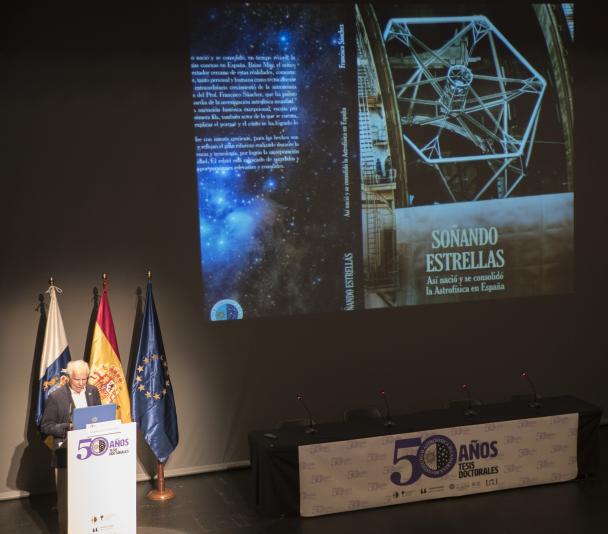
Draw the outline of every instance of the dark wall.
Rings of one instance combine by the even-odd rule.
[[[605,140],[605,48],[589,7],[577,10],[576,59],[576,174],[575,201],[576,295],[261,320],[209,325],[203,316],[187,33],[186,8],[102,4],[98,6],[20,8],[4,13],[0,35],[0,86],[2,226],[0,289],[0,396],[6,415],[0,442],[0,497],[19,490],[40,491],[50,487],[50,474],[40,469],[49,458],[31,426],[31,392],[40,350],[43,321],[38,304],[51,274],[64,291],[60,304],[73,358],[84,356],[93,305],[93,291],[105,270],[110,275],[110,300],[125,370],[132,355],[132,335],[137,330],[138,288],[144,288],[147,268],[153,272],[156,301],[175,391],[181,440],[168,465],[168,473],[179,474],[247,460],[247,431],[303,415],[295,393],[304,392],[317,421],[339,419],[346,407],[380,404],[378,389],[388,390],[394,413],[436,407],[461,396],[459,384],[469,382],[473,395],[485,401],[501,400],[526,391],[518,372],[527,369],[544,395],[570,393],[607,407],[607,272]],[[149,467],[149,458],[142,452],[142,471]]]

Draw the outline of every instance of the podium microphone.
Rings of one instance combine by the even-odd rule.
[[[386,392],[383,390],[381,390],[380,393],[384,401],[385,406],[386,410],[386,414],[384,424],[385,427],[391,427],[395,425],[391,418],[389,404],[386,396]]]
[[[304,400],[304,396],[302,394],[298,394],[297,396],[297,400],[301,403],[305,410],[308,416],[309,420],[309,424],[306,428],[304,432],[307,434],[311,434],[316,433],[319,431],[315,428],[311,413],[306,404]]]
[[[542,406],[540,402],[538,402],[539,398],[537,394],[537,391],[534,384],[529,376],[527,372],[523,371],[521,374],[522,378],[527,381],[533,393],[533,400],[527,405],[531,408],[537,409]]]
[[[471,395],[469,390],[469,386],[466,384],[464,384],[460,387],[466,392],[467,396],[467,400],[468,402],[467,407],[464,411],[464,415],[467,416],[472,416],[477,415],[476,411],[472,409],[472,402]]]

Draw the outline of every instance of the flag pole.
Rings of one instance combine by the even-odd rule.
[[[157,484],[156,488],[148,492],[147,498],[154,501],[165,501],[173,499],[175,495],[174,491],[169,488],[165,488],[164,464],[157,460]]]
[[[164,464],[157,460],[157,483],[156,488],[148,492],[147,498],[154,501],[165,501],[173,499],[175,496],[175,492],[169,488],[166,488],[165,483],[164,468]],[[151,278],[152,274],[150,269],[147,273],[148,282],[151,282]]]

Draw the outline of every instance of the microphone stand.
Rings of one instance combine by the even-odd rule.
[[[394,426],[395,424],[392,420],[390,412],[390,408],[387,399],[386,394],[387,393],[383,390],[379,392],[382,397],[385,405],[386,410],[386,414],[384,424],[385,427],[389,428]]]
[[[533,394],[533,400],[527,405],[531,408],[536,409],[542,408],[542,403],[538,402],[539,398],[537,394],[537,391],[533,383],[526,371],[521,373],[521,377],[525,379],[531,387]]]
[[[467,407],[464,411],[464,415],[468,417],[477,415],[476,411],[472,409],[472,401],[469,389],[467,384],[463,384],[462,389],[466,392],[467,396],[468,403]]]
[[[297,400],[301,403],[305,410],[308,416],[309,420],[309,424],[304,431],[306,435],[307,434],[313,434],[318,432],[319,431],[315,428],[311,413],[306,404],[304,400],[304,398],[302,394],[297,395]]]

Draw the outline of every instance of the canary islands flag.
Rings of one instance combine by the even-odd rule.
[[[160,463],[165,463],[179,441],[175,402],[160,328],[153,298],[151,282],[148,282],[144,314],[135,367],[135,371],[131,389],[134,419],[137,423],[146,441]]]
[[[107,293],[107,283],[104,279],[103,289],[94,330],[89,364],[90,368],[89,383],[98,389],[103,404],[115,403],[117,407],[116,417],[124,423],[131,423],[130,404],[128,390],[122,367],[112,318]]]
[[[45,405],[49,395],[56,389],[61,386],[61,373],[66,367],[71,358],[64,327],[57,300],[57,293],[62,293],[61,289],[55,286],[52,282],[47,292],[50,296],[50,300],[43,345],[39,375],[38,395],[35,419],[38,428],[44,412]]]

